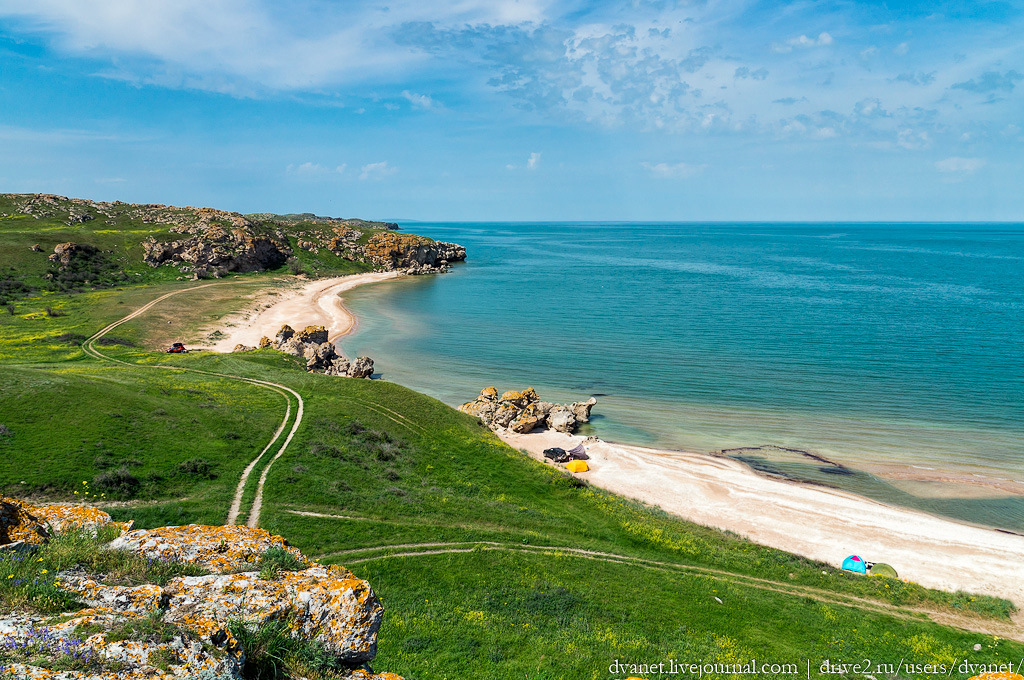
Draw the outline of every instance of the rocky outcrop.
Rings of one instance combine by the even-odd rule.
[[[493,429],[507,429],[519,433],[527,433],[539,427],[570,433],[575,432],[579,424],[589,421],[591,411],[597,400],[592,397],[588,401],[562,405],[542,401],[532,387],[522,391],[508,391],[500,395],[494,386],[483,389],[477,398],[460,406],[459,410],[479,418],[484,424]]]
[[[272,342],[267,337],[261,338],[260,348],[264,347],[263,340],[268,341],[266,346],[292,355],[305,358],[307,371],[342,377],[371,378],[374,368],[374,361],[368,357],[358,357],[353,362],[338,352],[335,344],[328,341],[329,331],[321,326],[308,326],[297,332],[288,325],[283,325],[276,335],[276,341]],[[249,351],[256,348],[240,346],[234,351]]]
[[[296,548],[290,546],[282,537],[271,534],[264,529],[241,526],[222,526],[189,525],[146,530],[136,530],[122,535],[110,544],[111,549],[124,549],[150,558],[198,565],[210,571],[224,573],[245,564],[255,565],[263,553],[270,548],[277,548],[290,554],[302,563],[309,563]]]
[[[54,249],[54,253],[50,255],[48,259],[62,267],[69,267],[76,259],[88,259],[93,257],[99,252],[97,248],[89,244],[82,244],[71,242],[57,244]]]
[[[165,585],[147,584],[128,586],[104,583],[104,575],[85,573],[81,567],[56,574],[51,584],[76,596],[85,608],[49,622],[40,617],[18,612],[0,615],[0,641],[6,658],[3,670],[15,677],[83,680],[209,678],[241,680],[246,651],[232,633],[240,625],[250,629],[281,624],[291,637],[312,642],[334,660],[337,677],[352,680],[402,680],[394,674],[375,675],[364,666],[374,658],[383,609],[370,585],[343,567],[316,565],[281,537],[253,527],[190,525],[133,531],[117,538],[106,547],[138,554],[150,560],[198,565],[214,574],[171,578]],[[0,502],[5,527],[22,526],[27,532],[42,525],[35,517],[48,517],[56,533],[74,528],[112,524],[108,514],[83,506],[35,506],[7,497]],[[284,551],[296,567],[260,572],[259,563],[268,550]],[[49,666],[71,663],[88,670],[48,671]]]
[[[382,232],[371,237],[363,249],[365,256],[379,268],[386,270],[404,270],[412,274],[419,274],[447,270],[452,262],[466,260],[466,248],[457,244],[433,241],[419,235]]]
[[[144,261],[154,267],[167,263],[186,264],[182,271],[192,271],[197,278],[212,276],[217,277],[229,272],[248,272],[261,271],[281,266],[292,252],[285,239],[272,234],[263,233],[255,224],[240,215],[200,208],[200,221],[183,229],[188,234],[188,238],[167,242],[159,242],[152,238],[143,243]]]
[[[31,505],[16,499],[0,497],[0,545],[19,543],[41,544],[49,538],[49,532],[37,516],[32,512],[35,508]]]

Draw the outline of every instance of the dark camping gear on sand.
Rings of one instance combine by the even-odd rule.
[[[585,449],[582,442],[575,447],[571,449],[567,452],[573,459],[578,460],[589,460],[589,456],[586,454]]]

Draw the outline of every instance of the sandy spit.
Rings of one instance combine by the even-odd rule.
[[[938,589],[986,594],[1007,598],[1024,609],[1024,569],[1020,560],[1024,552],[1024,536],[978,527],[908,509],[891,506],[845,492],[761,476],[739,462],[707,454],[659,450],[599,441],[586,445],[591,471],[577,475],[598,487],[645,502],[698,524],[729,530],[763,544],[838,566],[847,555],[858,554],[867,561],[891,563],[903,578]],[[505,442],[543,461],[542,450],[554,446],[570,449],[585,438],[546,430],[526,434],[498,433]]]
[[[212,351],[229,352],[238,344],[256,346],[262,336],[266,335],[272,339],[282,325],[287,324],[298,330],[308,325],[322,325],[332,333],[329,338],[332,342],[352,332],[356,325],[356,318],[344,305],[340,294],[361,285],[389,280],[404,276],[403,272],[392,271],[358,274],[311,281],[276,295],[264,295],[259,298],[254,308],[225,318],[215,327],[224,335],[216,342],[204,346]]]

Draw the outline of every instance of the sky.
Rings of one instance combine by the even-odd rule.
[[[593,220],[1024,221],[1024,1],[843,2],[495,0],[289,0],[0,0],[0,191],[54,193],[102,200],[208,206],[243,212],[308,212],[341,217],[438,221]]]

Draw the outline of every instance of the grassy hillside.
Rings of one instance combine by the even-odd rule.
[[[294,397],[223,376],[264,379],[295,390],[304,400],[305,414],[294,440],[268,471],[260,525],[283,535],[307,554],[347,566],[374,585],[387,609],[376,666],[412,678],[611,678],[631,675],[608,670],[615,660],[623,662],[796,663],[800,675],[815,675],[825,659],[928,664],[993,663],[1024,658],[1024,644],[1002,640],[1013,606],[996,598],[938,592],[895,579],[861,577],[693,524],[580,483],[504,445],[473,419],[397,384],[307,374],[290,358],[269,350],[240,354],[169,355],[152,351],[169,338],[168,319],[176,338],[197,332],[205,320],[227,311],[233,294],[247,292],[266,275],[234,278],[174,297],[113,331],[97,348],[114,362],[91,357],[77,344],[100,328],[163,293],[198,284],[180,282],[69,294],[41,293],[19,299],[14,314],[0,313],[0,488],[15,495],[71,500],[82,481],[101,494],[116,519],[134,518],[140,526],[224,521],[242,469],[262,450]],[[245,488],[243,508],[249,508],[268,455]],[[965,630],[937,624],[932,619],[954,621]],[[946,675],[903,671],[899,677]],[[638,673],[649,679],[677,675]]]
[[[144,262],[144,242],[150,239],[160,242],[180,240],[189,235],[182,230],[207,217],[212,224],[234,229],[229,213],[214,212],[211,218],[204,209],[120,203],[101,203],[55,196],[0,194],[0,304],[18,300],[38,291],[87,290],[116,286],[159,283],[190,278],[172,266],[151,267]],[[355,253],[348,259],[323,248],[306,249],[298,246],[302,241],[320,244],[333,236],[335,228],[356,228],[361,235],[355,244],[363,244],[375,234],[393,229],[397,225],[353,219],[340,220],[309,215],[287,215],[260,214],[247,217],[245,230],[253,235],[275,236],[292,251],[289,261],[276,267],[279,273],[307,273],[314,276],[340,275],[368,271],[372,267]],[[58,244],[69,242],[87,244],[97,248],[99,253],[73,277],[48,260]]]

